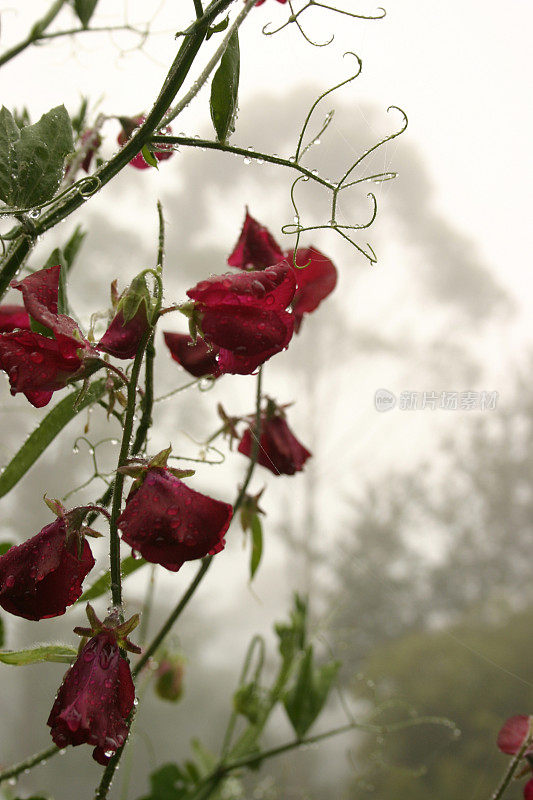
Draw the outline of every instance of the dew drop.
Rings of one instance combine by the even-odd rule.
[[[247,157],[245,157],[244,160],[244,164],[247,165],[251,164],[251,159]]]

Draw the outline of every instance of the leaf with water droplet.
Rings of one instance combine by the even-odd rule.
[[[237,112],[238,93],[240,70],[240,55],[238,35],[236,30],[229,40],[225,51],[221,59],[220,64],[213,78],[211,89],[210,104],[211,117],[219,142],[226,142],[235,129],[235,123]]]
[[[37,123],[18,129],[8,109],[2,109],[0,124],[0,196],[7,204],[20,208],[30,207],[50,200],[58,190],[63,174],[65,157],[73,150],[72,128],[69,116],[64,106],[61,105],[44,114]],[[15,138],[15,127],[18,133]]]

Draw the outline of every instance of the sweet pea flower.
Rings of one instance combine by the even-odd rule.
[[[82,582],[95,563],[89,544],[78,532],[68,531],[68,516],[59,518],[45,527],[37,534],[20,545],[11,547],[0,559],[0,606],[10,613],[31,620],[38,620],[62,615],[82,594]]]
[[[150,326],[150,317],[152,313],[152,304],[150,294],[143,274],[133,280],[131,286],[126,289],[120,297],[115,299],[115,314],[107,330],[97,346],[98,349],[121,359],[127,359],[134,358],[137,353],[140,343]],[[116,290],[114,281],[112,287],[112,297]]]
[[[84,338],[75,321],[65,314],[58,313],[58,295],[61,266],[57,265],[38,271],[19,281],[14,281],[11,285],[22,292],[25,310],[31,318],[45,328],[50,335],[46,335],[29,330],[14,331],[0,334],[0,368],[7,373],[13,395],[21,391],[35,408],[47,405],[54,391],[64,388],[69,382],[83,376],[88,368],[87,360],[98,356],[88,341]]]
[[[299,331],[303,315],[314,311],[319,305],[335,288],[337,281],[337,270],[329,258],[312,246],[283,252],[267,228],[252,217],[246,208],[246,216],[238,242],[227,261],[229,265],[245,270],[250,268],[263,269],[284,259],[290,264],[296,279],[296,288],[292,304],[295,332]]]
[[[209,346],[199,337],[195,343],[190,335],[178,333],[164,332],[164,340],[169,350],[173,360],[180,364],[185,370],[195,377],[202,377],[207,376],[218,377],[220,373],[217,358],[220,349],[215,346]]]
[[[508,755],[512,755],[516,756],[522,749],[529,739],[529,744],[524,753],[524,757],[527,757],[525,769],[520,775],[531,773],[532,767],[530,759],[533,748],[531,745],[531,729],[532,717],[529,715],[517,715],[508,718],[498,733],[497,741],[497,745],[500,751]],[[530,778],[524,786],[523,792],[524,800],[533,800],[533,778]]]
[[[285,261],[264,270],[216,276],[200,282],[186,293],[194,302],[194,318],[201,330],[203,339],[209,344],[219,347],[218,363],[221,373],[249,374],[271,357],[287,347],[293,334],[294,322],[292,315],[285,310],[293,299],[296,283],[293,271]]]
[[[141,650],[127,639],[127,634],[138,624],[138,615],[119,626],[113,614],[101,623],[90,606],[87,606],[87,614],[91,623],[91,629],[75,628],[75,632],[84,636],[92,636],[66,674],[57,695],[47,722],[54,742],[61,749],[69,744],[76,746],[86,743],[94,746],[93,759],[105,766],[113,754],[125,741],[129,731],[126,721],[134,705],[135,693],[128,661],[120,654],[120,647],[137,653]]]
[[[122,146],[130,139],[135,129],[141,126],[146,119],[145,115],[139,115],[133,118],[123,117],[119,117],[122,127],[122,129],[117,138],[118,144]],[[157,161],[161,161],[169,159],[174,153],[172,145],[158,144],[157,149],[153,151],[153,155]],[[151,165],[145,160],[141,150],[129,163],[132,167],[143,170],[150,168]],[[168,135],[172,134],[172,128],[167,126],[159,132],[164,135]]]
[[[191,489],[179,479],[166,467],[147,467],[140,479],[133,484],[124,509],[118,520],[118,527],[122,533],[122,539],[151,563],[157,563],[174,572],[179,570],[184,562],[197,559],[220,552],[225,546],[224,536],[232,519],[233,509],[231,505],[214,499]]]
[[[292,475],[302,470],[305,463],[311,454],[296,438],[291,431],[282,412],[273,405],[261,414],[261,432],[257,460],[258,464],[265,467],[275,474]],[[238,446],[238,451],[250,458],[252,454],[255,431],[254,422],[246,430]]]

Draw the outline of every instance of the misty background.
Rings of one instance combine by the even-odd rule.
[[[247,780],[247,797],[274,799],[370,798],[489,797],[506,762],[494,747],[497,731],[508,715],[528,712],[532,698],[529,557],[532,540],[531,442],[532,436],[530,300],[525,225],[531,110],[523,107],[525,27],[514,20],[502,70],[493,61],[509,21],[492,5],[450,3],[446,9],[401,0],[382,23],[310,18],[309,29],[319,40],[330,27],[338,33],[334,47],[317,50],[289,32],[265,38],[259,28],[285,11],[269,0],[242,34],[243,77],[235,144],[290,155],[311,102],[352,68],[341,52],[354,48],[365,61],[362,78],[321,102],[309,130],[317,131],[327,111],[335,109],[334,122],[305,161],[324,176],[338,177],[363,151],[401,124],[390,102],[405,108],[411,120],[407,133],[378,151],[358,175],[395,169],[399,179],[370,187],[379,201],[378,219],[358,242],[370,241],[380,260],[373,267],[330,230],[303,234],[301,245],[314,244],[332,259],[340,272],[337,290],[305,322],[288,350],[266,364],[264,390],[280,403],[291,403],[287,422],[313,455],[302,473],[287,479],[257,468],[251,490],[263,492],[265,554],[254,584],[248,584],[249,549],[236,521],[212,569],[172,635],[185,657],[184,698],[176,705],[163,702],[148,686],[141,705],[129,767],[126,753],[112,795],[136,800],[147,792],[147,773],[164,763],[190,757],[189,740],[195,736],[218,752],[240,666],[252,635],[264,633],[274,662],[273,622],[288,615],[293,591],[309,592],[317,648],[344,661],[338,688],[312,733],[345,722],[344,703],[360,721],[392,722],[411,713],[451,718],[463,732],[457,740],[443,726],[420,726],[382,738],[348,733],[313,750],[273,759]],[[183,148],[158,171],[126,169],[79,212],[41,240],[28,263],[37,269],[79,222],[89,232],[71,276],[68,298],[86,331],[91,313],[107,309],[110,281],[117,277],[121,287],[156,260],[157,199],[162,200],[167,226],[165,300],[180,303],[187,289],[207,274],[223,272],[242,225],[245,204],[287,249],[294,241],[280,231],[293,218],[287,171],[228,155]],[[4,68],[3,103],[10,108],[27,104],[33,119],[62,100],[74,114],[82,92],[102,97],[99,112],[136,114],[149,106],[173,52],[173,34],[184,22],[165,4],[154,18],[156,41],[124,54],[136,41],[92,35],[27,51]],[[2,502],[2,540],[23,541],[51,521],[41,496],[61,497],[84,482],[92,469],[87,445],[74,446],[89,418],[81,413]],[[190,389],[156,405],[148,452],[172,445],[176,454],[198,458],[202,443],[218,426],[217,401],[233,416],[253,412],[255,388],[252,376],[226,376],[207,392]],[[0,763],[5,766],[49,745],[46,718],[65,669],[58,663],[20,668],[0,665],[5,689],[0,698]],[[58,800],[88,795],[101,772],[80,746],[19,780],[19,796],[47,790]],[[394,392],[496,391],[496,410],[375,410],[374,395],[382,387]],[[35,623],[3,616],[10,650],[39,641],[73,642],[72,627],[83,624],[84,612],[76,607],[61,618]],[[0,461],[5,464],[48,409],[35,412],[23,397],[12,398],[3,379]],[[193,487],[231,503],[247,460],[222,444],[223,466],[198,465]],[[188,563],[175,575],[158,568],[151,631],[155,632],[197,569]],[[190,379],[165,351],[161,330],[185,331],[178,313],[164,318],[157,338],[156,395],[162,395]],[[301,217],[315,225],[329,220],[328,197],[308,182],[296,190]],[[17,41],[41,8],[38,2],[2,14],[2,45]],[[173,130],[211,137],[205,89]],[[341,219],[358,222],[368,217],[367,187],[341,199]],[[147,566],[124,583],[129,613],[141,609],[149,575]],[[94,444],[120,432],[99,407],[90,416],[88,439]],[[266,730],[265,748],[293,738],[281,712]],[[101,472],[113,469],[118,446],[109,441],[96,448]],[[68,498],[71,505],[94,501],[104,486],[99,480]],[[119,124],[111,121],[104,126],[104,154],[113,153]],[[85,586],[106,566],[106,540],[95,542],[98,563]],[[103,0],[96,21],[108,25],[116,12]],[[144,19],[140,2],[119,4],[135,19]],[[516,3],[515,14],[532,17],[525,3]],[[106,599],[95,602],[97,613],[105,615]]]

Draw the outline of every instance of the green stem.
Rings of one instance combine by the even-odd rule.
[[[114,482],[110,526],[110,559],[111,589],[113,606],[121,607],[120,541],[117,524],[121,509],[124,480],[125,476],[117,470]],[[152,329],[149,329],[141,341],[134,362],[128,387],[127,402],[120,452],[117,465],[117,469],[125,465],[129,455],[136,403],[137,384],[145,350],[152,335]]]
[[[174,108],[168,110],[163,119],[163,123],[167,124],[178,116],[191,102],[196,97],[223,56],[227,48],[229,41],[233,35],[239,28],[255,4],[257,0],[246,0],[246,4],[229,28],[223,40],[204,69],[196,80],[191,88],[177,104]]]
[[[43,17],[35,23],[31,30],[26,38],[0,56],[0,67],[16,56],[32,44],[40,39],[46,29],[53,21],[59,13],[64,5],[66,4],[67,0],[56,0]]]
[[[146,347],[145,376],[145,391],[141,403],[142,416],[136,432],[134,441],[131,449],[132,455],[137,455],[140,451],[143,445],[146,440],[147,434],[152,422],[153,397],[154,375],[154,363],[156,351],[154,345],[154,332],[152,332]]]
[[[40,752],[9,768],[0,771],[0,783],[15,777],[25,771],[30,769],[55,755],[59,752],[60,749],[54,745]]]
[[[509,766],[504,775],[499,785],[492,796],[492,800],[500,800],[511,782],[527,749],[531,746],[531,737],[528,736],[519,751],[510,762]]]
[[[204,558],[194,578],[176,606],[137,663],[132,671],[132,675],[136,677],[140,672],[165,638],[189,602],[210,567],[214,556]],[[250,463],[244,481],[233,506],[234,517],[243,500],[254,471],[259,451],[259,434],[253,441]],[[260,432],[260,408],[262,392],[262,367],[260,367],[257,377],[256,400],[256,430]]]
[[[203,42],[210,23],[234,1],[232,0],[213,0],[205,11],[201,19],[197,20],[191,28],[190,34],[186,36],[166,77],[158,97],[143,124],[126,144],[107,162],[90,177],[95,188],[91,196],[96,193],[122,170],[129,162],[150,140],[155,130],[160,126],[161,120],[183,83]],[[86,202],[87,194],[81,194],[76,186],[54,204],[37,220],[33,222],[31,236],[23,225],[19,226],[5,256],[0,263],[0,298],[1,298],[38,237],[63,220]]]
[[[293,161],[273,155],[257,151],[225,144],[207,139],[197,139],[188,137],[174,136],[165,136],[160,135],[153,136],[151,140],[153,144],[171,144],[194,147],[205,149],[210,149],[242,156],[246,158],[254,159],[286,167],[295,170],[310,179],[326,187],[331,190],[335,190],[335,184],[315,174],[310,170]]]

